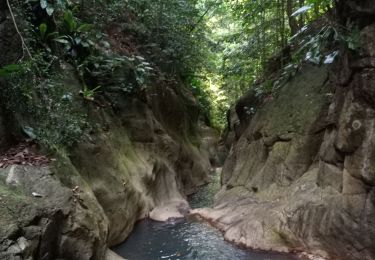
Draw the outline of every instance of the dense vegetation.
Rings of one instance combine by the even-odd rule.
[[[27,1],[7,2],[15,28],[21,40],[23,55],[11,64],[2,64],[0,75],[8,77],[8,83],[1,93],[7,107],[26,120],[20,120],[25,133],[52,147],[63,145],[70,145],[95,126],[87,121],[87,115],[83,111],[82,106],[90,106],[92,102],[100,107],[100,100],[109,97],[105,94],[115,92],[119,95],[133,96],[153,82],[163,80],[170,84],[187,83],[190,76],[202,68],[204,59],[203,44],[204,23],[200,21],[201,14],[196,7],[196,1],[160,1],[154,2],[142,0],[134,1],[84,1],[80,2],[60,0],[52,1],[43,0],[39,1]],[[65,80],[73,75],[79,78],[81,89],[79,93]],[[84,102],[75,102],[81,98]]]
[[[331,0],[159,0],[155,1],[141,0],[106,0],[96,1],[40,0],[7,2],[9,10],[12,14],[13,24],[18,31],[24,55],[10,64],[1,64],[0,76],[7,77],[8,84],[1,94],[8,108],[27,120],[21,120],[25,133],[52,147],[62,145],[70,145],[80,138],[89,129],[95,128],[87,119],[81,108],[90,105],[100,106],[101,100],[109,99],[107,93],[134,97],[141,90],[158,81],[189,86],[200,102],[203,112],[215,127],[222,128],[225,124],[225,112],[234,101],[253,85],[259,95],[267,96],[276,94],[278,89],[295,73],[303,59],[315,63],[332,62],[338,52],[330,46],[336,41],[342,41],[355,51],[357,36],[353,28],[339,28],[330,21]],[[65,80],[67,70],[80,80],[81,89],[78,94]],[[81,103],[74,101],[81,99]]]

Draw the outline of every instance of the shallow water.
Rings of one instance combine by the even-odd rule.
[[[160,259],[187,260],[193,259],[206,260],[286,260],[299,259],[292,255],[285,255],[268,252],[260,252],[247,250],[243,250],[225,241],[220,232],[204,222],[190,221],[186,219],[166,223],[162,223],[149,220],[143,220],[138,222],[129,238],[123,243],[113,248],[115,252],[129,260],[158,260]],[[212,175],[212,181],[209,185],[199,188],[198,192],[189,198],[190,207],[194,208],[211,206],[213,201],[214,196],[220,188],[219,179],[218,175]]]

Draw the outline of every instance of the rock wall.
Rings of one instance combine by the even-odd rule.
[[[215,132],[199,120],[199,106],[191,93],[180,84],[171,84],[167,82],[156,82],[136,97],[126,98],[118,93],[106,93],[107,97],[100,101],[105,107],[101,107],[89,102],[84,103],[78,94],[82,87],[75,75],[66,63],[59,76],[75,95],[83,113],[87,113],[95,131],[86,136],[82,136],[82,141],[67,151],[57,151],[51,164],[43,166],[23,165],[12,165],[0,170],[0,259],[101,259],[115,257],[106,248],[124,241],[128,236],[137,220],[148,216],[162,221],[172,217],[180,217],[188,211],[186,195],[192,193],[196,187],[208,182],[208,174],[211,169],[210,161],[216,161],[214,147],[217,138]],[[20,40],[13,27],[5,1],[0,1],[0,66],[13,63],[22,56]],[[22,132],[12,111],[7,111],[0,106],[0,152],[5,151],[20,139]],[[0,84],[7,83],[0,80]]]
[[[183,88],[164,85],[158,85],[148,89],[143,98],[133,98],[124,100],[120,95],[114,96],[116,107],[109,107],[101,109],[89,108],[91,121],[96,123],[102,128],[86,138],[67,154],[58,151],[54,165],[42,167],[30,166],[11,166],[0,171],[0,207],[1,213],[0,244],[0,259],[53,259],[57,258],[72,259],[103,259],[107,247],[122,242],[128,236],[137,220],[148,216],[163,221],[171,217],[180,217],[189,210],[186,195],[194,191],[195,187],[207,183],[212,159],[208,148],[216,139],[215,133],[198,123],[199,109],[194,99],[187,91],[182,94]],[[36,192],[43,197],[33,197],[31,192]],[[200,133],[206,134],[202,139]]]
[[[32,166],[11,166],[0,171],[0,208],[1,212],[0,245],[0,259],[52,259],[58,258],[71,259],[103,259],[107,247],[122,242],[128,236],[137,220],[148,216],[163,221],[171,217],[181,217],[188,209],[186,195],[194,191],[194,188],[208,182],[208,174],[211,167],[207,141],[216,140],[214,135],[200,139],[197,117],[192,115],[191,111],[198,111],[194,99],[181,98],[181,93],[172,87],[158,86],[146,93],[147,102],[135,98],[121,102],[115,113],[112,108],[100,110],[92,109],[91,118],[104,128],[88,137],[86,141],[79,143],[68,155],[60,152],[56,156],[56,162],[49,166],[40,167]],[[33,197],[32,192],[40,193],[43,197]]]
[[[375,66],[373,61],[375,57],[375,24],[365,23],[374,20],[374,13],[371,8],[366,8],[371,1],[340,1],[338,10],[339,15],[346,14],[347,18],[355,21],[356,17],[361,17],[361,48],[355,52],[342,51],[340,60],[331,68],[305,65],[296,77],[283,88],[279,96],[274,100],[265,104],[247,123],[244,131],[232,148],[224,166],[222,176],[223,188],[216,197],[215,207],[211,209],[200,209],[193,212],[209,220],[223,232],[226,239],[248,247],[266,250],[287,251],[305,251],[332,259],[375,259],[375,196],[375,106],[375,94],[374,90]],[[366,9],[366,18],[361,14]]]

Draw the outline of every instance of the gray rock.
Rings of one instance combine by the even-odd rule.
[[[238,140],[234,144],[224,165],[222,177],[224,186],[216,197],[215,207],[211,209],[199,209],[191,212],[207,219],[215,226],[222,230],[227,240],[252,248],[281,251],[304,251],[327,258],[338,259],[375,259],[375,248],[373,244],[375,240],[374,202],[375,136],[374,110],[370,86],[374,71],[365,69],[354,71],[353,80],[343,87],[341,82],[337,83],[334,99],[327,99],[325,93],[330,93],[332,86],[327,85],[325,68],[304,67],[294,79],[284,87],[277,99],[266,105],[255,114]],[[339,70],[350,71],[349,69],[338,67]],[[367,50],[368,56],[373,51]],[[340,66],[348,66],[348,62]],[[365,33],[372,31],[367,28]]]

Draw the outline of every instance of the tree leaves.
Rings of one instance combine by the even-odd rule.
[[[46,9],[47,14],[50,16],[53,14],[54,10],[55,9],[51,6],[47,6]]]
[[[57,38],[55,38],[54,41],[64,44],[68,45],[69,44],[71,43],[65,38],[61,37]]]
[[[0,68],[0,77],[8,76],[21,70],[22,68],[22,66],[18,64],[10,64],[6,65],[4,67]]]
[[[84,23],[80,25],[77,29],[78,32],[88,32],[92,30],[93,28],[93,26],[92,25],[87,23]]]
[[[46,34],[47,30],[47,24],[45,23],[41,23],[39,26],[39,30],[41,38],[44,39],[45,39]]]
[[[63,18],[65,26],[69,33],[71,33],[75,31],[77,26],[77,24],[74,18],[73,14],[70,10],[66,10],[64,13]]]
[[[337,56],[338,56],[339,52],[340,51],[335,51],[327,55],[326,56],[323,62],[325,64],[332,64]]]
[[[55,10],[53,6],[53,5],[50,4],[46,1],[48,0],[40,0],[40,7],[45,10],[49,17],[50,16],[55,12],[53,11]]]
[[[310,5],[306,5],[308,6],[304,6],[298,9],[294,12],[293,12],[291,16],[294,17],[298,16],[305,13],[311,9],[313,7]]]
[[[40,0],[40,5],[42,9],[46,9],[48,5],[47,0]]]

